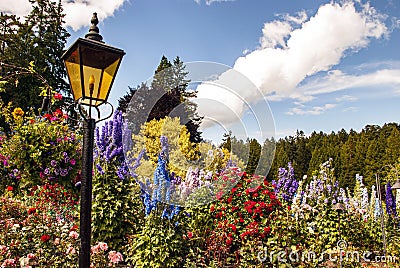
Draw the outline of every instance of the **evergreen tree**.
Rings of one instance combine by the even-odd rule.
[[[180,122],[186,126],[190,135],[190,141],[195,142],[199,142],[202,140],[199,128],[202,118],[197,115],[196,110],[197,106],[189,100],[196,96],[196,92],[187,90],[190,81],[186,79],[187,73],[183,62],[177,57],[172,64],[164,55],[160,63],[157,68],[150,86],[143,84],[139,87],[135,89],[129,87],[129,92],[120,98],[118,110],[122,111],[134,122],[130,122],[130,128],[136,135],[140,129],[140,125],[153,119],[159,119],[167,117],[180,117]]]
[[[307,141],[303,131],[298,131],[297,129],[295,141],[296,143],[296,149],[294,158],[293,162],[293,166],[295,171],[295,177],[300,178],[307,174],[308,169],[310,160],[312,156],[310,151],[308,147],[307,146]]]
[[[375,184],[375,174],[378,173],[383,165],[382,159],[385,159],[385,153],[386,141],[384,137],[384,135],[380,135],[380,137],[372,142],[370,144],[367,151],[365,162],[365,172],[363,173],[364,177],[364,184],[370,187]]]
[[[386,140],[386,144],[385,157],[384,156],[385,162],[383,163],[387,165],[389,164],[393,165],[397,160],[400,156],[400,133],[399,129],[395,126],[393,126],[391,132],[389,136]]]
[[[50,0],[29,0],[33,8],[30,14],[23,19],[17,17],[13,15],[0,14],[0,62],[14,66],[28,68],[31,62],[33,62],[35,72],[45,79],[52,88],[57,91],[69,95],[68,85],[65,79],[66,73],[64,66],[60,58],[63,53],[64,47],[69,36],[68,32],[62,27],[64,15],[60,2],[56,3]],[[5,91],[0,94],[1,99],[6,103],[13,102],[14,107],[20,107],[25,110],[31,107],[36,108],[41,108],[42,98],[40,94],[44,85],[36,76],[29,73],[19,72],[13,68],[5,68],[4,65],[0,72],[3,79],[8,78],[7,83],[4,87]]]
[[[249,155],[248,160],[245,171],[249,174],[254,174],[258,166],[261,153],[261,146],[255,138],[248,140],[250,150],[249,151]]]
[[[225,133],[223,134],[222,145],[221,143],[220,148],[224,148],[228,150],[230,153],[232,149],[231,142],[232,131],[229,131],[229,133]]]
[[[275,153],[275,145],[276,143],[273,137],[270,139],[266,139],[263,144],[259,161],[259,164],[257,168],[255,173],[263,176],[267,176],[271,168]]]

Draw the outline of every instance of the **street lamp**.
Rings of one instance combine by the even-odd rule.
[[[110,90],[121,62],[122,58],[125,54],[123,50],[107,45],[102,41],[102,37],[99,33],[97,13],[93,13],[91,24],[89,31],[84,38],[80,38],[73,44],[69,47],[62,57],[66,68],[74,100],[78,104],[78,108],[83,118],[83,126],[84,132],[83,141],[82,164],[81,194],[80,209],[80,231],[81,243],[79,259],[79,268],[90,268],[91,226],[92,186],[94,131],[96,122],[91,115],[92,107],[96,108],[100,118],[99,106],[107,102]],[[88,106],[89,111],[88,115],[82,112],[82,106]]]

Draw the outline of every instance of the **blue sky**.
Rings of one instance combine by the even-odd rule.
[[[298,128],[308,134],[315,130],[329,132],[352,128],[359,131],[367,124],[383,124],[387,122],[399,122],[400,112],[400,2],[395,0],[348,1],[288,0],[284,1],[250,0],[222,1],[167,0],[163,1],[149,0],[98,0],[76,1],[65,1],[66,19],[71,36],[68,45],[86,33],[92,12],[98,12],[101,21],[99,27],[106,43],[122,48],[127,53],[122,63],[110,96],[110,101],[116,105],[118,100],[127,90],[129,86],[135,86],[151,78],[163,54],[171,60],[178,55],[184,62],[203,61],[214,62],[230,66],[250,79],[268,101],[274,119],[277,137],[294,134]],[[0,10],[21,14],[29,10],[28,0],[7,0],[0,3]],[[256,116],[262,119],[264,106],[259,94],[255,96],[242,89],[237,90],[256,111]],[[228,112],[207,107],[201,110],[216,116],[226,128],[234,128],[237,123]],[[199,88],[201,98],[214,98],[222,103],[227,97],[205,86]],[[248,123],[247,136],[259,138],[266,136],[254,123]],[[208,138],[215,139],[222,136],[222,129],[216,127],[203,130]],[[230,109],[240,111],[244,121],[249,120],[249,112],[236,102]]]

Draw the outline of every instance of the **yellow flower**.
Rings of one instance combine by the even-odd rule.
[[[16,119],[17,119],[23,116],[24,114],[24,112],[21,108],[17,107],[17,109],[16,107],[12,113],[13,116],[15,120]]]

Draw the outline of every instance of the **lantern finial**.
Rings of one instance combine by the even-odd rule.
[[[99,33],[99,29],[97,26],[97,25],[99,21],[97,17],[97,13],[95,12],[92,17],[91,22],[92,24],[89,30],[89,34],[88,32],[85,36],[85,38],[96,41],[103,42],[102,39],[103,39],[101,35]]]

